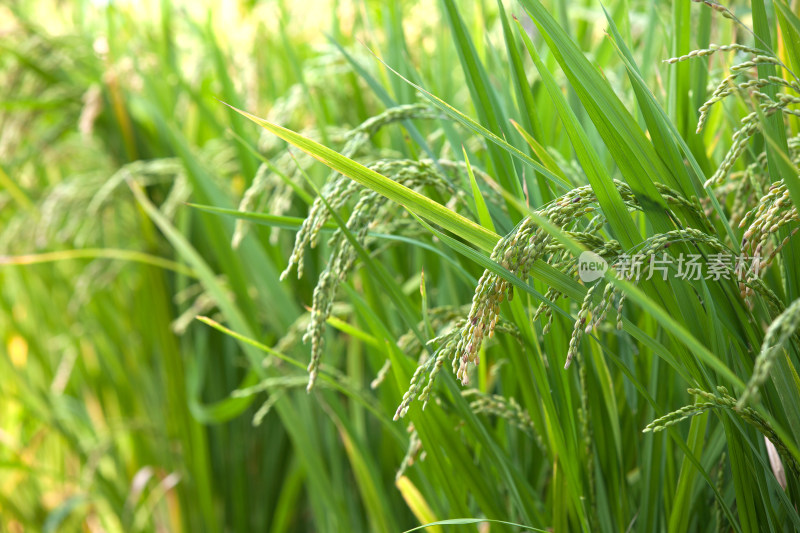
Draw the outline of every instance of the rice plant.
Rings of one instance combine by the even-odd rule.
[[[799,529],[800,389],[797,378],[800,314],[798,131],[800,19],[784,0],[725,5],[714,2],[548,2],[525,0],[470,5],[454,2],[315,4],[313,11],[287,3],[240,2],[230,11],[162,0],[147,14],[124,2],[77,2],[56,14],[49,0],[2,6],[0,76],[9,90],[0,109],[0,251],[3,420],[0,424],[0,527],[9,531],[392,531],[787,531]]]

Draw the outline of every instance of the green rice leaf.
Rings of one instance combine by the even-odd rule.
[[[233,108],[242,115],[260,126],[319,160],[334,170],[404,206],[411,211],[437,224],[485,250],[491,250],[499,238],[499,236],[420,194],[369,169],[314,141],[280,126],[272,124],[246,112]]]

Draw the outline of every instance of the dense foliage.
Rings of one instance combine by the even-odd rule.
[[[800,336],[800,246],[796,238],[800,200],[800,10],[782,0],[725,6],[713,2],[567,1],[346,3],[230,2],[211,8],[174,2],[13,1],[0,7],[0,207],[0,527],[4,531],[400,531],[443,520],[430,531],[800,531]],[[604,268],[590,279],[583,274],[586,259]]]

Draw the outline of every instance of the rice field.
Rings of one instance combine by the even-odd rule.
[[[783,0],[730,3],[646,0],[350,1],[257,1],[11,0],[0,6],[0,337],[0,524],[2,532],[341,532],[692,531],[779,532],[800,530],[800,216],[800,4]]]

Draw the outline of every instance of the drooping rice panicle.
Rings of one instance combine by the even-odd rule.
[[[710,44],[706,49],[694,50],[683,56],[671,58],[662,61],[665,63],[672,64],[696,58],[709,56],[717,52],[735,51],[755,55],[764,55],[768,53],[766,51],[734,43],[735,44],[723,45]]]
[[[725,18],[734,20],[738,20],[735,16],[727,7],[712,0],[691,0],[697,3],[702,3],[718,13]]]
[[[667,429],[669,426],[674,425],[686,419],[697,415],[712,409],[716,404],[708,401],[704,401],[688,405],[661,417],[653,421],[644,428],[643,432],[658,432]]]
[[[387,359],[379,370],[376,376],[370,383],[370,389],[374,390],[378,388],[383,382],[391,369],[391,360]]]
[[[465,320],[461,317],[443,326],[444,332],[429,341],[428,345],[438,346],[430,356],[424,353],[421,357],[421,362],[412,377],[409,387],[396,411],[394,418],[396,420],[403,417],[407,412],[412,402],[417,399],[423,403],[423,410],[430,398],[436,378],[441,368],[448,359],[453,359]],[[519,329],[514,325],[501,319],[496,326],[496,330],[519,339]],[[422,378],[427,374],[427,379],[423,386]]]
[[[530,416],[519,404],[513,397],[508,397],[492,394],[485,394],[476,389],[467,389],[462,392],[462,396],[470,399],[470,409],[477,414],[485,414],[499,417],[504,419],[514,426],[532,436],[535,442],[543,452],[546,450],[544,443],[540,435],[536,431]]]
[[[378,115],[369,119],[348,134],[346,143],[341,152],[344,157],[352,157],[384,126],[401,121],[418,118],[435,118],[439,115],[430,109],[427,105],[413,104],[390,108]],[[293,267],[297,267],[298,278],[302,277],[303,267],[303,254],[307,246],[315,248],[320,230],[329,217],[328,209],[321,199],[317,198],[310,208],[308,214],[296,236],[295,245],[286,268],[281,275],[281,279],[285,279]],[[356,183],[338,173],[333,172],[323,187],[320,194],[327,200],[332,209],[337,209],[346,203],[359,187]]]
[[[499,312],[499,304],[505,299],[508,283],[487,270],[480,279],[474,295],[471,310],[463,330],[453,365],[454,372],[464,385],[468,380],[467,372],[468,364],[478,364],[477,354],[484,337],[491,334]],[[534,225],[530,219],[524,219],[514,231],[499,241],[492,253],[492,258],[522,279],[526,279],[531,262],[546,255],[549,263],[564,268],[565,251],[561,245],[552,241],[547,233]],[[619,242],[606,240],[586,231],[578,232],[569,230],[585,215],[595,214],[589,225],[594,232],[601,230],[603,217],[595,211],[596,196],[590,187],[578,187],[539,210],[538,214],[545,217],[587,247],[606,257],[613,258],[620,254]],[[705,219],[699,202],[688,200],[675,190],[661,184],[656,184],[667,203],[676,207],[688,210]],[[624,202],[632,209],[639,209],[638,201],[628,185],[618,181],[614,181]],[[575,332],[572,337],[568,353],[573,357],[580,337],[586,328],[579,317]],[[545,326],[545,334],[553,317],[547,306],[541,303],[534,315],[534,320],[544,313],[548,320]],[[554,291],[547,291],[548,298],[555,298],[558,294]],[[653,253],[660,244],[653,241]],[[624,298],[620,298],[618,308],[619,312]],[[671,236],[661,236],[666,241]],[[567,367],[571,358],[568,354]]]
[[[564,369],[568,369],[578,350],[580,340],[585,332],[588,317],[592,304],[592,299],[600,284],[598,283],[591,286],[588,290],[582,303],[574,326],[572,335],[570,339]]]
[[[758,114],[754,112],[748,115],[741,120],[742,127],[733,134],[732,139],[731,147],[720,165],[713,175],[702,185],[707,188],[718,185],[723,181],[735,163],[747,148],[747,143],[761,128],[758,118]]]
[[[780,315],[768,327],[760,350],[756,358],[752,375],[737,404],[737,408],[742,408],[758,397],[759,389],[768,378],[775,359],[782,356],[786,342],[793,337],[800,326],[800,300],[796,300]]]
[[[409,434],[409,445],[406,453],[402,460],[398,469],[395,475],[395,479],[399,479],[404,475],[408,468],[412,466],[417,459],[424,460],[425,454],[422,446],[422,442],[412,422],[408,427],[407,430]]]
[[[759,200],[757,205],[745,214],[739,224],[740,228],[747,227],[742,239],[742,248],[751,250],[755,260],[761,260],[760,267],[761,272],[767,268],[792,236],[797,232],[797,228],[793,229],[791,233],[782,239],[772,250],[767,253],[767,247],[771,237],[776,236],[781,229],[800,221],[796,208],[791,202],[788,189],[783,181],[771,185],[768,191]],[[762,256],[767,258],[761,261]]]
[[[331,252],[328,263],[321,274],[314,290],[311,311],[311,320],[303,340],[311,343],[311,360],[308,368],[309,374],[309,390],[313,387],[317,369],[323,349],[325,326],[339,287],[347,278],[357,258],[357,253],[340,228],[332,236],[328,242]],[[422,163],[409,160],[381,160],[369,166],[374,170],[413,190],[428,188],[435,190],[440,194],[463,199],[462,195],[450,187],[450,182],[442,177],[434,167]],[[391,219],[393,210],[398,207],[381,195],[371,190],[363,190],[346,223],[347,231],[353,235],[360,245],[366,244],[369,229],[384,220]]]
[[[770,423],[766,420],[752,408],[740,406],[738,401],[730,395],[727,389],[722,386],[717,386],[717,394],[693,388],[688,389],[688,393],[698,398],[694,404],[686,406],[655,420],[646,427],[642,432],[658,432],[685,419],[712,409],[722,408],[728,411],[754,427],[764,435],[775,447],[782,460],[792,471],[794,475],[800,474],[800,465],[772,427]]]

